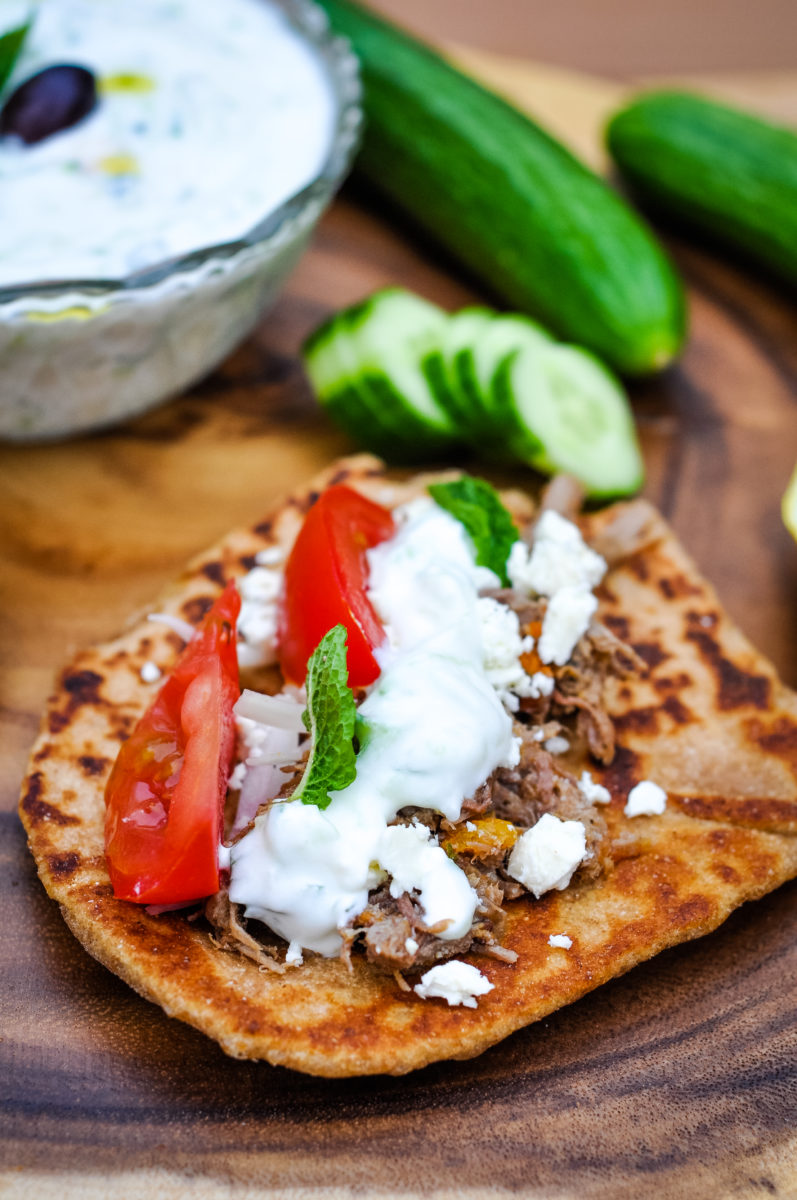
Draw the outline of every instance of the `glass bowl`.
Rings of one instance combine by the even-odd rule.
[[[46,440],[109,426],[167,400],[207,374],[248,334],[274,300],[303,251],[315,225],[347,173],[357,145],[362,116],[358,65],[346,41],[331,34],[326,14],[309,0],[271,0],[317,53],[328,73],[337,112],[329,155],[319,176],[238,240],[202,248],[115,280],[63,280],[0,288],[0,438],[15,441]]]

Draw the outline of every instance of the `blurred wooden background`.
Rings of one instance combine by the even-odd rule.
[[[428,39],[458,43],[615,77],[664,73],[782,70],[797,69],[797,0],[554,0],[410,0],[369,0],[373,7]]]

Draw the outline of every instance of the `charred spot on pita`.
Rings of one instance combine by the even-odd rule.
[[[81,864],[81,859],[79,854],[75,852],[63,852],[47,856],[46,861],[48,869],[53,876],[62,880],[67,879],[77,871]]]
[[[90,777],[102,774],[110,765],[109,759],[103,757],[89,754],[85,754],[78,757],[78,763],[85,774]]]
[[[181,611],[188,622],[194,625],[198,625],[202,620],[213,605],[213,599],[210,597],[203,596],[199,597],[195,597],[185,602],[181,607]]]
[[[658,642],[654,641],[646,641],[640,642],[632,643],[632,648],[639,657],[643,660],[650,670],[653,670],[671,657],[668,653],[666,653]]]
[[[210,581],[222,586],[226,583],[226,574],[223,562],[217,560],[204,563],[200,569],[203,575]]]
[[[717,702],[720,709],[724,711],[749,706],[764,710],[770,705],[771,680],[766,676],[747,671],[723,655],[720,646],[714,637],[703,629],[695,629],[689,619],[694,614],[688,614],[686,638],[695,644],[703,659],[714,671],[717,685]]]
[[[42,773],[37,771],[30,776],[20,802],[20,806],[28,817],[32,826],[36,826],[43,822],[48,822],[60,826],[80,825],[80,820],[61,811],[41,798],[44,790],[44,781]]]
[[[102,675],[90,669],[86,669],[64,674],[61,684],[70,697],[70,706],[71,710],[82,704],[101,704],[102,700],[98,690],[104,679]]]

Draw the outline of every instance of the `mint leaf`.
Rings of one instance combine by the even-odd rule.
[[[25,24],[7,32],[0,37],[0,89],[4,86],[11,74],[24,45],[27,35],[33,24],[32,16]]]
[[[503,586],[510,586],[506,565],[511,547],[519,538],[518,530],[495,490],[484,480],[464,474],[460,479],[450,483],[431,484],[428,490],[436,502],[462,523],[475,547],[477,565],[489,567],[499,578]]]
[[[330,792],[342,789],[352,782],[357,774],[353,742],[356,713],[354,697],[348,685],[348,673],[346,653],[346,631],[344,625],[337,625],[325,635],[309,660],[306,684],[308,697],[307,708],[301,716],[312,740],[310,753],[304,775],[291,798],[325,809],[330,803]]]

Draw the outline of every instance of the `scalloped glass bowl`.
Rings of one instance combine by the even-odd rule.
[[[274,300],[302,253],[317,222],[348,171],[356,146],[361,123],[359,67],[346,42],[330,34],[326,15],[308,0],[271,0],[278,3],[327,67],[337,108],[335,128],[328,158],[319,177],[237,241],[206,248],[135,273],[120,281],[65,281],[0,289],[0,438],[16,441],[47,440],[106,427],[147,410],[181,392],[215,367],[252,329]]]

